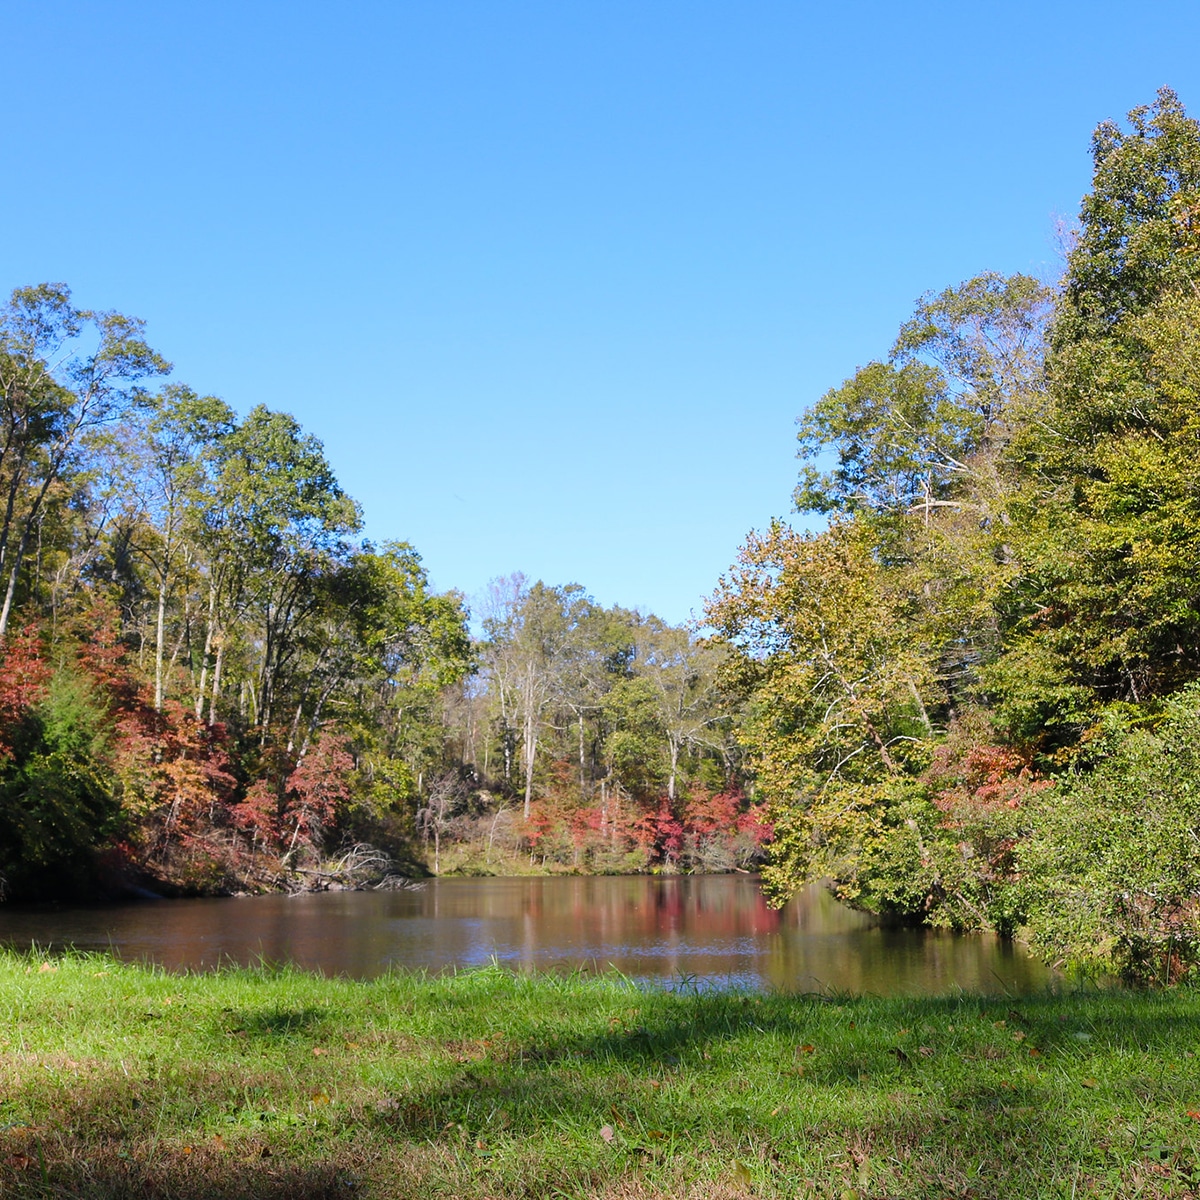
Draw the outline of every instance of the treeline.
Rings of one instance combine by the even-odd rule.
[[[192,891],[364,882],[393,870],[441,870],[447,849],[460,870],[731,867],[753,861],[766,834],[741,792],[729,727],[714,691],[717,653],[649,616],[596,606],[578,587],[529,586],[518,577],[496,584],[480,641],[471,639],[463,597],[434,594],[411,545],[362,541],[360,510],[340,486],[320,444],[289,415],[259,406],[239,419],[224,402],[167,379],[170,365],[147,344],[140,320],[77,308],[64,285],[16,289],[0,316],[0,889],[13,897],[72,895],[132,887]]]
[[[750,538],[710,606],[709,617],[734,653],[725,678],[746,703],[740,733],[776,827],[767,886],[782,898],[807,879],[832,878],[840,895],[861,906],[935,924],[1024,934],[1052,960],[1161,981],[1180,977],[1200,956],[1200,291],[1200,127],[1166,89],[1152,106],[1133,110],[1127,128],[1102,123],[1093,136],[1094,175],[1058,286],[988,273],[921,300],[889,352],[822,397],[801,419],[797,511],[828,516],[823,532],[803,535],[781,522]]]

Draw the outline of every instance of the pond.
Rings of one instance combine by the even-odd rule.
[[[822,888],[810,888],[778,911],[768,908],[753,877],[729,876],[434,879],[412,890],[155,901],[101,907],[22,909],[0,906],[0,942],[10,947],[111,951],[123,959],[154,962],[170,969],[210,969],[222,963],[288,962],[331,975],[370,978],[394,968],[440,971],[477,967],[493,960],[517,970],[616,969],[634,979],[675,985],[728,986],[796,992],[833,990],[887,994],[927,994],[953,991],[1029,993],[1054,985],[1056,975],[1015,945],[993,937],[888,928],[835,902]]]

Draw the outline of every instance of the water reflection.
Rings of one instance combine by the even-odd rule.
[[[416,891],[168,901],[88,909],[28,910],[0,908],[0,940],[8,945],[110,950],[126,959],[151,961],[172,969],[206,969],[222,963],[290,962],[326,973],[368,978],[394,967],[439,970],[474,967],[495,959],[516,969],[614,968],[638,980],[693,981],[703,986],[729,983],[788,991],[837,990],[890,994],[952,991],[1036,991],[1054,982],[1051,973],[1016,947],[992,938],[879,928],[863,915],[839,905],[820,888],[808,889],[779,912],[766,907],[755,880],[742,876],[666,878],[631,877],[432,880]]]

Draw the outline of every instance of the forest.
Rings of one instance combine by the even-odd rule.
[[[813,532],[779,521],[749,536],[707,603],[703,627],[676,627],[640,610],[598,605],[581,585],[499,578],[470,613],[462,594],[434,592],[411,544],[363,540],[362,515],[315,440],[288,414],[257,406],[244,416],[175,380],[138,319],[77,308],[64,284],[17,288],[0,318],[0,876],[9,899],[97,895],[138,888],[173,894],[374,884],[415,872],[759,870],[773,900],[823,879],[846,901],[896,920],[1019,936],[1056,964],[1166,983],[1187,975],[1200,953],[1200,126],[1166,89],[1152,103],[1093,133],[1094,175],[1055,281],[989,272],[922,297],[890,346],[801,414],[795,508]]]

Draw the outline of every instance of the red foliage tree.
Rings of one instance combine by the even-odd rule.
[[[316,742],[288,777],[281,816],[282,833],[290,833],[289,853],[298,846],[315,847],[319,845],[324,831],[333,824],[339,810],[351,797],[349,777],[355,765],[344,737],[323,730]]]
[[[225,726],[205,724],[180,703],[168,700],[160,711],[153,707],[148,690],[127,666],[125,649],[116,635],[117,621],[111,606],[99,604],[85,614],[77,661],[108,704],[113,736],[113,767],[122,807],[139,834],[145,854],[163,861],[179,849],[187,850],[193,842],[206,840],[213,829],[228,823],[236,781],[232,773]]]
[[[40,635],[36,625],[31,624],[18,631],[10,631],[3,643],[3,653],[0,659],[0,763],[12,755],[11,737],[33,707],[44,698],[52,671],[42,655]]]

